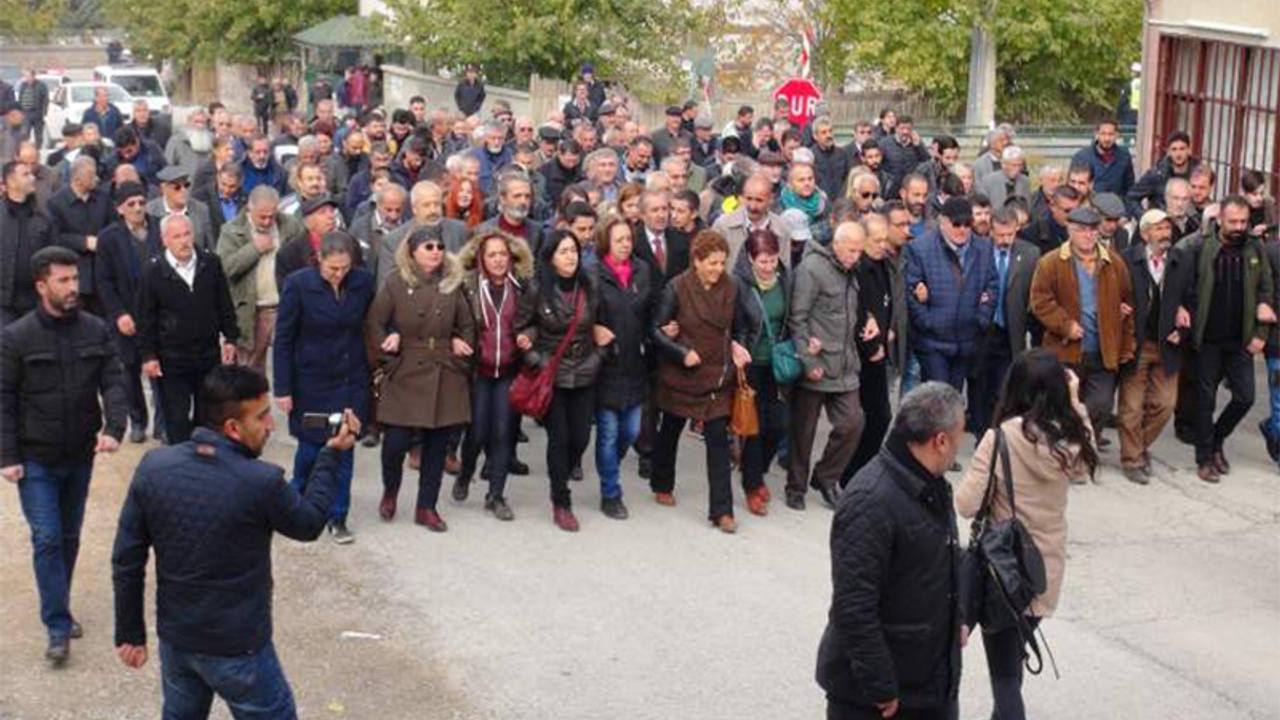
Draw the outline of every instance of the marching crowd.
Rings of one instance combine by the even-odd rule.
[[[504,490],[509,477],[531,472],[518,453],[526,433],[543,430],[554,524],[577,532],[572,493],[592,438],[603,515],[626,520],[621,460],[632,451],[658,505],[676,505],[681,438],[692,432],[705,444],[709,522],[723,532],[735,532],[734,473],[753,515],[770,513],[769,469],[785,473],[784,505],[803,512],[810,488],[831,508],[862,469],[890,455],[900,472],[956,470],[954,420],[980,441],[978,459],[955,499],[976,513],[993,453],[987,430],[1028,415],[1043,428],[1008,441],[1030,459],[1038,442],[1075,444],[1056,474],[1087,483],[1115,427],[1124,477],[1145,485],[1154,473],[1150,449],[1172,417],[1178,438],[1193,447],[1199,480],[1215,484],[1232,471],[1223,445],[1255,401],[1255,358],[1266,356],[1271,410],[1257,437],[1280,464],[1280,349],[1275,308],[1280,259],[1275,206],[1260,172],[1243,170],[1237,194],[1217,194],[1215,171],[1197,160],[1185,133],[1167,137],[1165,156],[1139,178],[1111,120],[1067,167],[1042,166],[1033,185],[1013,127],[992,129],[974,163],[962,162],[955,137],[920,138],[910,117],[887,110],[840,146],[827,113],[800,128],[788,125],[785,102],[759,117],[746,105],[720,133],[696,101],[668,108],[664,125],[647,134],[632,117],[627,98],[600,83],[587,68],[565,108],[535,122],[498,101],[481,117],[484,89],[471,72],[459,87],[457,114],[413,98],[406,109],[368,106],[343,114],[332,95],[312,98],[313,115],[302,115],[281,86],[255,88],[255,114],[237,114],[218,103],[196,109],[179,129],[139,107],[127,121],[102,96],[47,157],[27,138],[23,105],[10,102],[2,128],[17,149],[4,165],[0,231],[0,318],[4,324],[0,472],[19,486],[32,532],[43,619],[54,639],[77,635],[67,599],[94,452],[152,437],[199,455],[228,417],[228,397],[251,398],[254,382],[216,368],[240,364],[270,378],[270,392],[297,442],[290,478],[300,492],[323,469],[323,520],[337,543],[353,541],[347,522],[356,448],[332,439],[359,426],[362,446],[381,453],[381,519],[396,517],[406,461],[418,476],[413,521],[446,532],[439,495],[447,472],[458,504],[483,480],[485,509],[500,521],[515,519]],[[924,389],[894,417],[893,387]],[[1065,525],[1044,530],[1051,548],[1065,542]],[[820,453],[814,451],[823,412],[831,428]],[[1232,400],[1218,413],[1217,390],[1225,382]],[[261,428],[234,441],[251,450]]]

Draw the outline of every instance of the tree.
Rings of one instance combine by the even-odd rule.
[[[673,100],[687,93],[690,78],[682,66],[682,49],[698,36],[718,11],[696,9],[693,0],[486,0],[386,0],[392,19],[387,20],[388,33],[403,38],[408,48],[418,53],[428,65],[457,72],[471,64],[480,67],[490,82],[523,87],[531,74],[568,80],[576,77],[585,61],[594,63],[596,77],[620,82],[641,97],[653,100]]]
[[[43,42],[48,40],[66,11],[66,0],[0,0],[0,37],[7,37],[30,42]]]
[[[103,0],[105,13],[123,27],[131,47],[140,55],[187,64],[196,59],[221,59],[250,64],[265,64],[277,62],[293,52],[292,34],[336,15],[353,14],[356,10],[356,0],[292,0],[288,2],[261,2],[257,0],[164,0]]]
[[[1063,3],[1058,0],[1019,0],[999,3],[990,26],[995,36],[999,66],[997,70],[997,118],[1023,122],[1072,122],[1114,110],[1118,96],[1130,77],[1130,65],[1140,58],[1142,4],[1133,0],[1092,0],[1088,3]],[[879,71],[928,96],[952,116],[963,109],[967,87],[969,37],[986,0],[896,0],[891,3],[864,3],[857,0],[832,0],[826,9],[839,42],[846,50],[832,71]]]

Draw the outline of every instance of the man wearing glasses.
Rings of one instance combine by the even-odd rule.
[[[853,191],[851,195],[860,217],[875,212],[880,205],[881,193],[880,195],[881,185],[875,174],[865,173],[856,176],[853,180]]]
[[[216,249],[217,238],[213,233],[211,220],[208,207],[203,203],[190,197],[190,183],[187,169],[182,166],[169,165],[159,172],[157,178],[160,182],[161,194],[147,203],[146,210],[148,215],[160,221],[171,215],[185,215],[192,221],[193,239],[196,247],[212,252]]]
[[[980,353],[982,337],[992,323],[998,283],[991,241],[972,235],[973,211],[970,201],[961,197],[950,197],[941,207],[939,228],[930,230],[907,246],[905,280],[908,307],[911,320],[911,344],[920,361],[922,380],[946,382],[961,391]]]

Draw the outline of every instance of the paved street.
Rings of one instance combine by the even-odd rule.
[[[776,499],[768,519],[754,518],[739,504],[740,534],[724,537],[707,524],[702,445],[690,439],[682,445],[676,509],[659,508],[636,477],[633,457],[623,464],[632,519],[621,524],[600,515],[592,460],[586,462],[587,482],[573,485],[582,533],[565,535],[551,524],[540,432],[532,432],[535,442],[520,449],[535,475],[511,480],[508,494],[518,521],[503,525],[481,512],[482,484],[465,507],[440,503],[451,532],[440,536],[413,525],[405,511],[390,525],[375,517],[380,490],[377,451],[359,451],[352,527],[359,539],[354,546],[277,544],[277,640],[305,718],[399,718],[821,718],[824,702],[812,679],[815,648],[825,620],[829,589],[827,540],[830,512],[811,502],[808,513],[792,513]],[[1039,718],[1265,719],[1280,717],[1280,478],[1266,459],[1257,428],[1266,395],[1259,373],[1259,403],[1227,448],[1236,470],[1220,487],[1206,486],[1195,478],[1191,451],[1167,434],[1155,453],[1159,480],[1143,488],[1121,478],[1114,449],[1098,484],[1072,488],[1067,578],[1058,616],[1044,625],[1063,678],[1031,677],[1026,690],[1029,712]],[[0,499],[0,538],[10,550],[0,562],[3,602],[0,606],[0,718],[156,718],[159,692],[154,664],[137,676],[115,663],[110,648],[109,548],[120,499],[137,450],[103,464],[95,482],[73,606],[88,629],[67,670],[53,674],[41,666],[42,632],[38,625],[26,532],[12,489]],[[984,657],[976,643],[967,650],[961,719],[985,718],[990,712]],[[277,463],[290,460],[289,439],[279,438],[268,453]],[[402,490],[402,508],[412,505],[412,488]],[[769,477],[776,498],[781,476]]]

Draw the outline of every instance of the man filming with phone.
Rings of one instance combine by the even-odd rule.
[[[149,452],[138,466],[121,513],[112,557],[116,620],[115,643],[120,660],[129,668],[140,669],[148,659],[144,606],[146,567],[150,548],[156,550],[157,614],[165,718],[207,718],[215,694],[226,702],[234,716],[270,717],[276,720],[296,719],[296,705],[273,645],[271,545],[276,532],[299,541],[316,541],[328,523],[337,481],[338,455],[352,448],[360,431],[359,419],[348,409],[330,426],[332,435],[317,458],[304,494],[286,482],[283,468],[257,460],[274,429],[268,383],[264,376],[245,366],[224,365],[212,368],[201,383],[201,425],[187,442]]]

